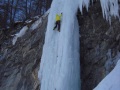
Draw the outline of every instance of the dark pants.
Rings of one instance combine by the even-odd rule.
[[[58,26],[58,30],[60,33],[60,20],[58,21],[56,21],[55,26],[53,30],[55,30]]]

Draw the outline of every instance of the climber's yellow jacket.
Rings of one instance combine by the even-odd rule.
[[[56,16],[56,21],[60,21],[61,19],[62,14],[58,15],[57,13]]]

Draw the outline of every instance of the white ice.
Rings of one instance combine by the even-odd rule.
[[[41,89],[39,90],[80,90],[80,69],[79,50],[79,28],[76,16],[77,9],[78,5],[77,0],[74,0],[74,2],[73,4],[73,0],[68,0],[70,1],[64,0],[53,0],[51,7],[50,12],[48,19],[48,23],[46,35],[45,39],[45,43],[43,49],[43,54],[41,60],[40,67],[39,76],[41,83]],[[56,14],[60,14],[61,12],[63,13],[61,26],[61,30],[59,33],[56,28],[55,32],[54,30],[53,30],[55,22],[55,18]]]

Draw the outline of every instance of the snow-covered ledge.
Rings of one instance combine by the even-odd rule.
[[[113,70],[108,74],[110,75],[108,75],[100,82],[98,86],[94,89],[92,90],[120,90],[120,59],[117,64]]]

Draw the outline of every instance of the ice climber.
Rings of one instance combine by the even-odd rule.
[[[60,32],[61,21],[62,13],[60,15],[56,14],[56,16],[55,20],[56,20],[54,29],[52,30],[55,30],[58,26],[58,31]]]

